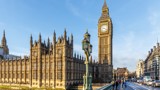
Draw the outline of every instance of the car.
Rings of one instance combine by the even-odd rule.
[[[142,79],[138,79],[137,82],[137,83],[142,84],[143,82],[143,80]]]
[[[154,86],[155,87],[160,86],[160,80],[155,80],[154,82],[153,80],[152,86]]]
[[[150,85],[152,82],[152,78],[149,76],[144,76],[143,79],[143,84],[148,85]]]
[[[145,83],[150,86],[153,84],[153,80],[150,80]]]

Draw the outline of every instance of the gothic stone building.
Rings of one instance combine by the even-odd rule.
[[[149,76],[153,79],[156,80],[160,80],[160,42],[159,44],[158,41],[156,46],[152,46],[154,47],[149,51],[148,50],[148,54],[144,62],[144,75],[142,76]]]
[[[39,35],[39,40],[33,43],[32,35],[30,38],[30,57],[18,58],[10,60],[11,59],[5,60],[1,60],[0,63],[0,83],[3,84],[7,83],[10,84],[20,84],[27,85],[31,87],[47,87],[60,88],[64,88],[64,89],[68,86],[74,84],[82,83],[83,81],[83,76],[85,72],[85,67],[84,60],[85,58],[79,55],[73,54],[73,38],[72,34],[71,37],[67,39],[66,32],[65,30],[63,37],[59,37],[57,41],[56,40],[56,35],[54,32],[53,40],[53,44],[51,43],[49,39],[48,40],[47,44],[44,42],[42,43],[41,35]],[[92,69],[91,66],[93,65],[90,65],[90,73],[92,73]]]
[[[85,58],[80,55],[74,54],[73,53],[73,34],[69,37],[67,37],[67,33],[65,29],[63,37],[61,35],[57,40],[56,35],[54,31],[52,42],[51,42],[49,38],[48,39],[47,44],[46,41],[42,42],[41,34],[39,34],[39,39],[33,43],[33,39],[31,34],[30,41],[30,55],[29,57],[19,58],[6,59],[0,60],[0,85],[22,85],[32,87],[44,87],[61,88],[65,89],[71,85],[84,83],[83,82],[83,76],[85,73],[85,63],[84,65]],[[112,72],[113,68],[112,61],[112,24],[111,19],[109,16],[109,11],[105,1],[102,10],[102,14],[99,20],[98,25],[98,32],[99,48],[98,52],[99,60],[98,62],[92,61],[92,58],[90,58],[89,71],[93,78],[93,82],[97,82],[102,83],[111,82],[112,78]],[[5,41],[6,40],[2,40],[2,45]]]

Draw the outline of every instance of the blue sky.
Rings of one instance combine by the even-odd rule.
[[[93,45],[93,58],[97,59],[98,43],[97,32],[97,28],[98,20],[101,14],[101,10],[104,0],[45,0],[0,0],[0,36],[2,37],[3,30],[5,29],[7,38],[7,41],[11,54],[22,55],[29,55],[29,39],[31,33],[36,41],[40,32],[41,32],[43,40],[47,40],[49,36],[51,40],[55,29],[58,37],[63,34],[65,28],[67,29],[67,33],[69,36],[72,32],[74,36],[74,51],[83,55],[83,51],[81,49],[81,43],[83,36],[87,28],[91,34],[91,42]],[[149,50],[157,43],[157,39],[158,37],[160,42],[160,0],[107,0],[107,4],[109,8],[111,17],[113,22],[113,60],[115,68],[120,67],[128,67],[131,71],[135,70],[137,61],[140,59],[145,59]]]

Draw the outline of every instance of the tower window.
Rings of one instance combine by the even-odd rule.
[[[62,80],[62,72],[58,72],[57,75],[58,73],[57,78],[58,79]]]
[[[14,72],[12,78],[15,78],[15,75]]]
[[[36,70],[36,63],[33,64],[33,69]]]
[[[24,73],[22,73],[22,78],[24,78]]]
[[[46,62],[46,69],[49,69],[49,64],[50,63]]]
[[[48,73],[46,73],[46,79],[48,79]]]
[[[33,73],[33,79],[36,79],[36,73]]]
[[[22,69],[23,70],[25,70],[25,66],[23,64]]]
[[[26,79],[28,79],[28,72],[26,75]]]
[[[61,61],[58,61],[57,66],[58,64],[57,69],[60,70],[62,69],[62,65]]]
[[[52,73],[50,73],[50,79],[52,79]]]
[[[46,63],[42,62],[42,70],[46,69],[45,68],[45,64]]]

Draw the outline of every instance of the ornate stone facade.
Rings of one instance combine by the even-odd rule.
[[[85,58],[80,55],[73,54],[73,36],[67,37],[66,31],[64,31],[64,36],[59,37],[57,41],[56,37],[56,33],[54,33],[53,38],[53,43],[51,43],[49,38],[47,44],[44,42],[46,41],[42,42],[41,34],[40,36],[39,34],[39,40],[33,43],[32,35],[30,38],[30,57],[18,58],[17,58],[10,60],[0,60],[0,83],[3,84],[7,83],[12,84],[22,84],[27,85],[31,87],[46,87],[59,88],[63,88],[65,89],[71,85],[76,84],[82,83],[83,81],[83,76],[85,72],[85,66],[84,62]],[[91,74],[92,72],[92,63],[93,63],[90,59],[90,68],[89,70]]]
[[[157,41],[157,45],[153,47],[149,52],[148,50],[148,54],[144,62],[144,76],[149,76],[154,80],[160,80],[160,45]]]
[[[141,78],[144,74],[144,61],[143,60],[139,60],[136,67],[136,74],[137,78]]]
[[[80,84],[83,83],[83,76],[85,73],[85,65],[84,63],[85,59],[83,56],[79,55],[73,53],[73,34],[69,37],[67,37],[67,33],[65,29],[64,31],[64,35],[60,36],[61,37],[56,38],[56,34],[54,31],[52,41],[48,38],[47,43],[46,41],[42,42],[42,38],[40,33],[38,40],[33,42],[33,39],[31,34],[30,41],[30,53],[29,57],[19,58],[6,59],[0,60],[0,85],[8,84],[13,85],[25,85],[31,87],[44,87],[61,88],[65,89],[72,85],[76,84]],[[99,34],[99,46],[103,46],[103,47],[99,47],[99,51],[103,48],[106,50],[103,54],[101,50],[100,52],[99,57],[99,62],[92,61],[92,58],[90,58],[89,71],[93,78],[93,82],[103,83],[110,82],[111,82],[112,78],[112,72],[113,68],[112,61],[112,24],[111,20],[108,15],[108,9],[105,2],[101,12],[103,12],[101,17],[99,21],[99,25],[98,28],[103,24],[108,25],[108,31],[101,34],[100,28],[99,30]],[[101,42],[100,39],[104,37],[103,41]],[[104,41],[107,42],[103,45]]]
[[[99,43],[98,47],[99,51],[98,49],[99,65],[100,63],[99,70],[99,78],[101,78],[103,82],[107,82],[112,80],[112,75],[113,77],[112,73],[113,71],[112,56],[112,42],[113,32],[113,28],[112,21],[109,15],[109,10],[107,6],[106,1],[105,1],[103,6],[102,9],[102,13],[100,19],[99,17],[98,26],[98,45]]]
[[[106,4],[106,3],[105,1],[102,9],[102,14],[99,20],[98,25],[98,39],[99,43],[98,47],[99,51],[98,55],[99,59],[99,63],[104,64],[102,63],[107,63],[108,65],[112,65],[112,42],[113,32],[112,21],[109,15],[109,10]]]

